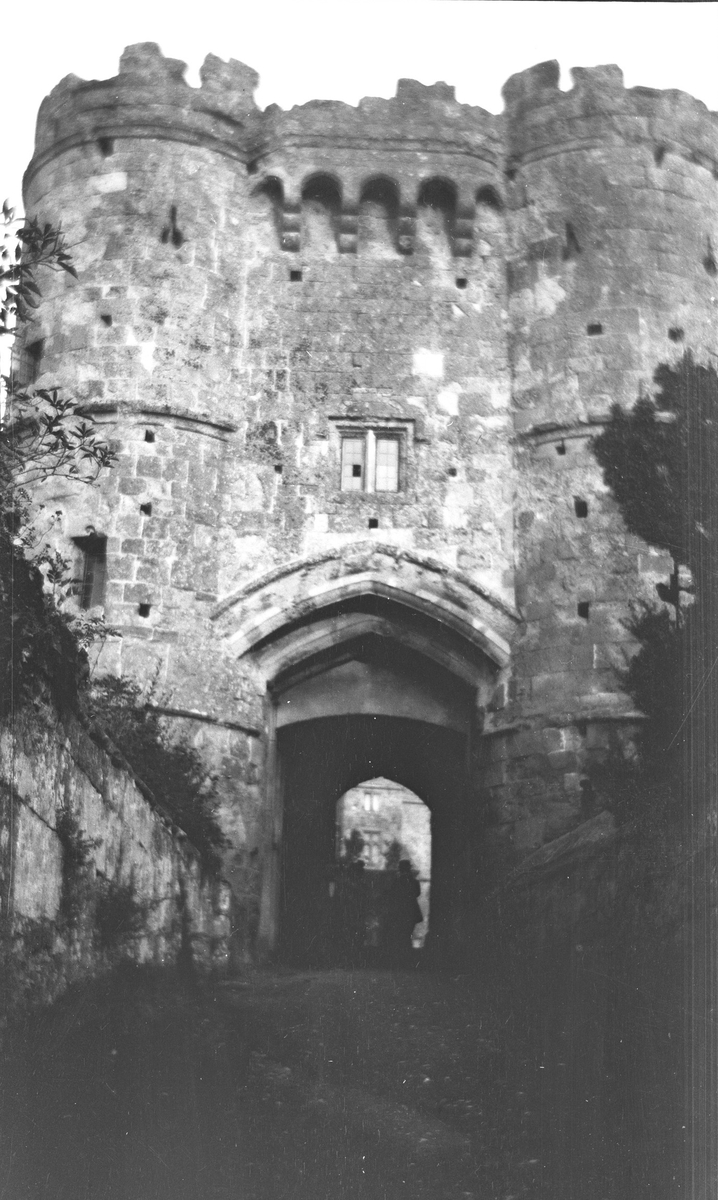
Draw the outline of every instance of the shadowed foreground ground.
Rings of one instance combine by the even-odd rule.
[[[508,986],[485,988],[474,979],[418,971],[271,971],[241,981],[199,986],[165,973],[130,969],[99,985],[77,989],[46,1011],[30,1016],[13,1030],[3,1069],[3,1125],[0,1200],[402,1200],[517,1200],[521,1197],[574,1200],[615,1200],[682,1195],[676,1179],[680,1134],[676,1098],[666,1093],[664,1064],[656,1078],[638,1078],[641,1036],[624,1059],[606,1053],[606,1029],[596,1030],[596,999],[579,1013],[575,994],[570,1006],[550,1004],[539,994],[519,1000]],[[612,1022],[616,1046],[632,1040],[631,1028]],[[660,1020],[649,1038],[666,1039]]]

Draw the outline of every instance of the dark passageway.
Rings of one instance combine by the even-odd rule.
[[[434,957],[450,954],[460,944],[472,880],[468,833],[472,818],[467,801],[466,774],[466,738],[456,731],[412,720],[382,716],[348,716],[303,722],[280,730],[279,745],[284,805],[282,843],[279,954],[286,961],[311,964],[331,961],[330,912],[330,884],[335,863],[335,813],[337,800],[345,791],[371,776],[382,776],[395,780],[420,796],[431,810],[432,854],[432,917],[427,949]]]

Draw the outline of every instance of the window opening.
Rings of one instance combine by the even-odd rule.
[[[565,226],[565,240],[562,255],[564,261],[568,261],[578,256],[581,252],[581,247],[574,228],[568,221]]]
[[[162,244],[166,244],[170,241],[175,248],[180,248],[186,239],[177,225],[177,207],[173,205],[170,209],[169,223],[163,229],[161,233],[161,240]]]
[[[366,430],[359,436],[341,436],[341,491],[394,492],[399,490],[400,443],[397,435],[387,435],[375,430]]]
[[[394,492],[398,490],[399,446],[398,440],[394,437],[382,437],[376,436],[376,463],[375,490]]]
[[[364,489],[365,439],[361,438],[343,437],[342,442],[341,490],[348,491],[359,491]]]
[[[106,550],[107,540],[106,536],[93,533],[72,540],[82,555],[79,574],[75,582],[79,607],[86,610],[103,603],[106,578]]]

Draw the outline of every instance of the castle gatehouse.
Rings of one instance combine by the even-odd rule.
[[[599,815],[602,801],[585,782],[589,766],[638,722],[617,675],[631,646],[625,623],[631,600],[652,597],[673,564],[627,533],[589,447],[614,402],[629,406],[648,389],[657,363],[717,352],[718,132],[715,115],[685,93],[624,88],[617,66],[574,70],[571,91],[559,90],[557,63],[544,63],[509,79],[500,116],[457,102],[452,87],[400,80],[395,98],[256,109],[252,69],[208,56],[197,89],[183,82],[184,65],[143,43],[126,50],[116,79],[86,82],[70,75],[44,100],[25,186],[26,211],[63,227],[79,278],[51,275],[22,350],[26,382],[56,383],[79,399],[118,451],[118,463],[93,490],[66,485],[41,497],[60,514],[55,534],[83,577],[77,604],[102,609],[123,636],[103,647],[98,669],[156,682],[153,697],[173,727],[191,737],[218,778],[239,937],[248,949],[275,950],[301,910],[316,930],[334,854],[337,799],[364,781],[381,778],[409,789],[432,810],[431,942],[450,949],[472,944],[483,897],[526,856]]]

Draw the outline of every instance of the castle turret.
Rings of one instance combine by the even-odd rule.
[[[702,360],[718,350],[715,246],[718,233],[718,127],[704,105],[683,93],[624,88],[620,70],[614,66],[572,70],[573,90],[560,92],[558,63],[549,61],[511,78],[505,86],[506,162],[512,240],[506,263],[509,293],[511,371],[516,443],[517,604],[525,621],[514,645],[511,702],[496,725],[530,719],[530,728],[492,744],[501,763],[493,768],[497,791],[507,801],[506,824],[515,834],[515,792],[523,790],[533,812],[518,834],[526,847],[563,829],[567,813],[586,811],[582,772],[592,757],[626,726],[631,704],[617,686],[617,672],[625,666],[627,606],[632,599],[656,600],[655,584],[672,573],[672,561],[627,534],[589,446],[615,402],[630,408],[642,392],[649,394],[656,365],[677,360],[689,348]]]

